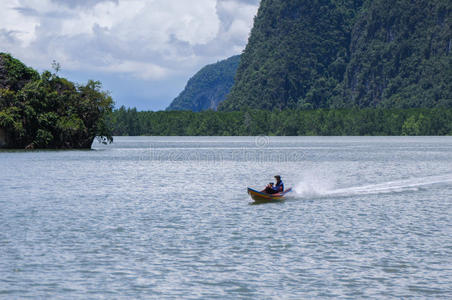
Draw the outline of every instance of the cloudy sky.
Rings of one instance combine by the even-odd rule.
[[[203,66],[242,52],[246,44],[260,0],[1,0],[0,19],[0,52],[8,52],[28,65],[40,71],[51,68],[52,61],[56,60],[61,66],[60,75],[78,83],[84,83],[89,79],[100,80],[106,90],[110,91],[118,107],[122,105],[133,107],[143,110],[162,110],[181,92],[189,78]]]

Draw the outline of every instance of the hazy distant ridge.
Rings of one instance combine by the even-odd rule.
[[[225,100],[226,96],[229,92],[234,82],[234,77],[241,57],[237,55],[210,65],[204,67],[189,80],[185,88],[178,97],[177,96],[166,110],[187,110],[197,112],[207,110],[217,110],[217,107],[220,102]]]

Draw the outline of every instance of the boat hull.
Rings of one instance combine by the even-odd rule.
[[[270,194],[263,192],[250,188],[248,188],[247,191],[250,196],[254,201],[259,202],[274,202],[281,201],[285,199],[287,193],[291,192],[292,191],[291,187],[283,192],[274,194]]]

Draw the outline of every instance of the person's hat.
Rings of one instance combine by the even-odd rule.
[[[277,179],[281,179],[281,177],[282,176],[278,175],[273,176]]]

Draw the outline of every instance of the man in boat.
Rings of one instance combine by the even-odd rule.
[[[283,192],[284,190],[284,184],[281,179],[281,176],[279,175],[277,175],[273,177],[277,180],[275,181],[277,181],[275,186],[274,188],[279,194],[279,192]]]
[[[276,179],[276,184],[275,186],[272,182],[267,185],[264,191],[266,193],[270,194],[274,194],[279,193],[284,191],[284,184],[281,179],[281,175],[277,175],[273,177]]]

